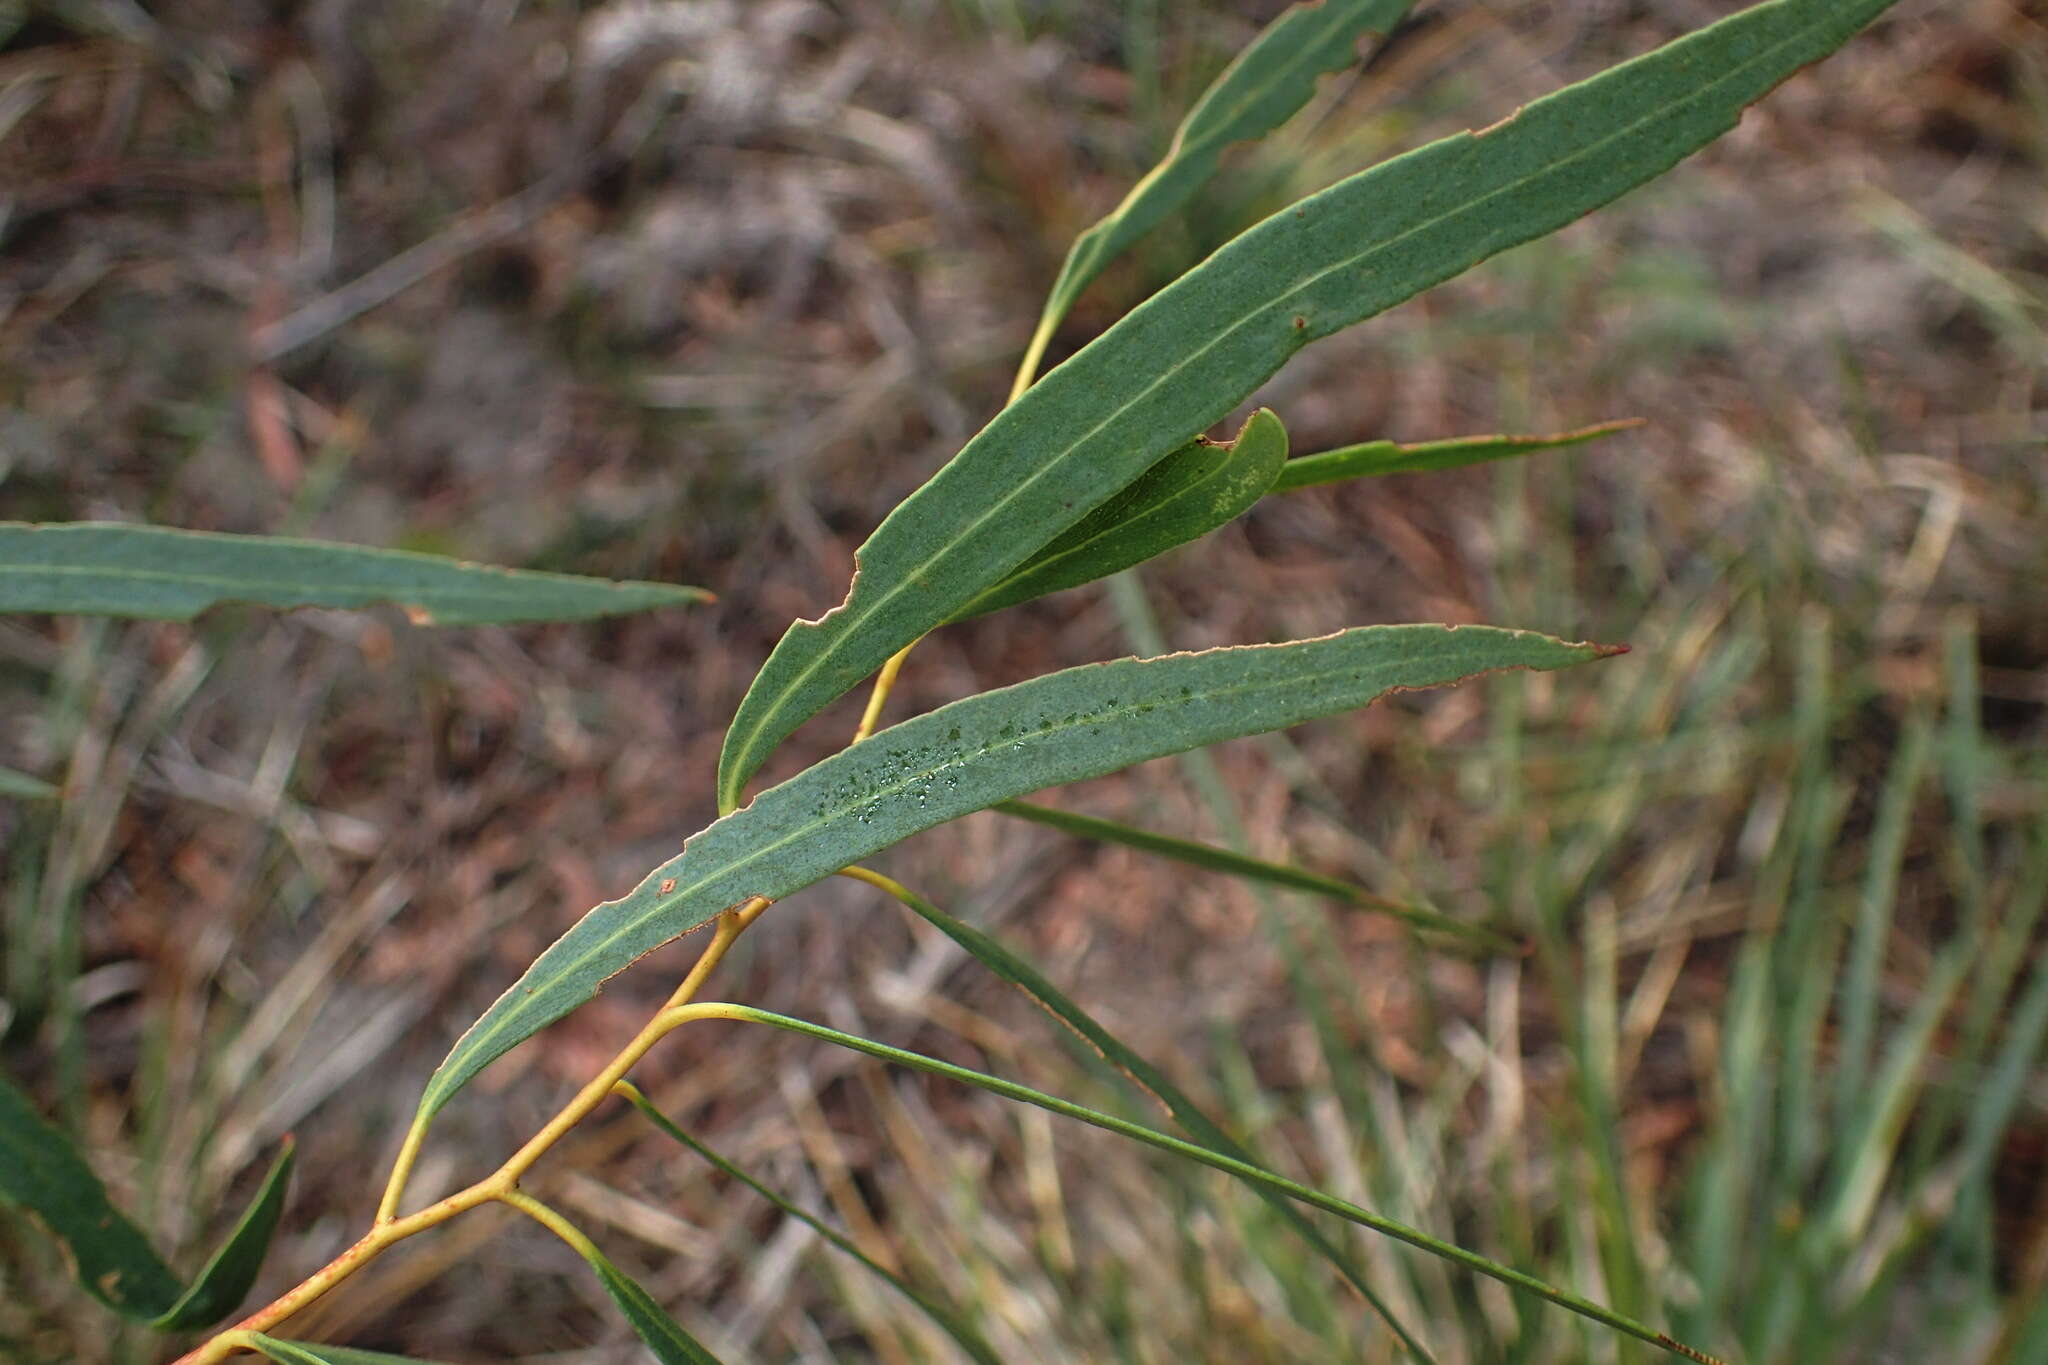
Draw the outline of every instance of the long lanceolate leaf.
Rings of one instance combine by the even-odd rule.
[[[1218,170],[1220,153],[1231,144],[1259,139],[1291,118],[1312,96],[1319,78],[1354,61],[1359,41],[1369,33],[1387,34],[1412,5],[1413,0],[1321,0],[1291,7],[1261,33],[1211,85],[1182,122],[1163,160],[1135,185],[1116,209],[1077,237],[1048,296],[1017,383],[1018,391],[1029,385],[1053,333],[1079,296],[1111,261],[1182,205]]]
[[[1431,912],[1387,901],[1353,884],[1297,867],[1254,858],[1232,850],[1164,835],[1118,822],[1012,799],[992,808],[1002,813],[1056,829],[1081,838],[1121,844],[1184,863],[1262,883],[1287,887],[1396,917],[1416,928],[1473,937],[1506,952],[1519,952],[1522,945],[1486,929]]]
[[[1486,435],[1408,444],[1386,441],[1369,442],[1303,456],[1285,464],[1270,491],[1276,493],[1363,477],[1416,472],[1433,472],[1582,444],[1641,425],[1639,418],[1599,424],[1570,432],[1548,435]]]
[[[1331,1195],[1306,1186],[1223,1151],[1181,1139],[1003,1079],[799,1019],[739,1004],[685,1006],[692,1017],[764,1023],[955,1081],[1078,1120],[1231,1175],[1236,1178],[1397,1239],[1687,1359],[1715,1365],[1714,1358],[1678,1342],[1651,1327],[1531,1276]]]
[[[1233,1138],[1160,1071],[1119,1040],[1026,961],[997,941],[892,880],[858,868],[849,873],[875,884],[952,939],[997,976],[1020,989],[1078,1035],[1137,1087],[1159,1102],[1185,1131],[1207,1148],[1252,1166],[1261,1164],[1256,1155]],[[1344,1277],[1370,1304],[1418,1361],[1429,1362],[1429,1353],[1396,1318],[1348,1257],[1279,1192],[1253,1181],[1250,1187]]]
[[[1386,309],[1500,251],[1550,232],[1659,174],[1733,125],[1743,109],[1801,67],[1824,56],[1888,7],[1894,0],[1769,0],[1720,23],[1534,103],[1483,132],[1455,135],[1361,173],[1264,221],[1138,308],[1006,408],[941,471],[888,517],[857,554],[857,571],[845,602],[818,621],[793,624],[752,684],[726,737],[717,783],[721,811],[736,809],[746,784],[784,737],[907,645],[942,622],[1176,447],[1220,419],[1303,346]]]
[[[281,608],[311,607],[354,608],[386,603],[399,606],[418,624],[455,625],[586,619],[707,600],[710,594],[699,588],[650,582],[625,582],[477,565],[443,557],[326,542],[209,533],[139,525],[100,523],[48,524],[0,523],[0,611],[77,613],[183,620],[221,602],[245,602]]]
[[[137,1227],[110,1202],[107,1193],[67,1135],[46,1120],[12,1083],[0,1076],[0,1201],[24,1209],[63,1245],[80,1285],[103,1303],[127,1317],[148,1321],[167,1311],[180,1297],[180,1284]]]
[[[669,1120],[635,1086],[622,1082],[613,1087],[655,1126],[731,1177],[743,1183],[785,1213],[812,1228],[834,1248],[854,1260],[896,1289],[981,1365],[1001,1365],[1001,1360],[980,1334],[957,1313],[865,1254],[849,1239],[758,1180]]]
[[[626,896],[594,908],[541,956],[462,1038],[430,1079],[418,1112],[423,1123],[485,1064],[592,996],[605,980],[644,954],[754,895],[776,900],[909,835],[1031,791],[1111,772],[1136,762],[1360,707],[1391,690],[1440,685],[1499,668],[1556,668],[1617,652],[1605,647],[1486,627],[1386,626],[1350,630],[1316,640],[1087,665],[956,702],[890,729],[816,765],[706,829]]]
[[[150,1325],[164,1331],[199,1329],[220,1321],[242,1302],[257,1277],[283,1211],[296,1145],[288,1137],[257,1193],[230,1234],[183,1295]]]
[[[717,1357],[671,1317],[647,1291],[600,1254],[594,1252],[587,1257],[601,1284],[641,1339],[663,1365],[721,1365]]]

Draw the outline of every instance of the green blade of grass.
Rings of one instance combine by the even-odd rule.
[[[2036,1074],[2048,1036],[2048,956],[2009,1010],[2008,1028],[1980,1082],[1970,1087],[1961,1141],[1914,1194],[1912,1215],[1884,1253],[1884,1264],[1872,1277],[1872,1293],[1882,1293],[1886,1277],[1894,1277],[1911,1264],[1929,1233],[1955,1228],[1958,1205],[1974,1197],[1989,1204],[1993,1197],[1990,1181],[1994,1163],[2029,1077]],[[1993,1355],[1994,1359],[2033,1360],[2037,1355]]]
[[[164,1332],[204,1328],[223,1319],[244,1300],[261,1267],[282,1214],[295,1152],[295,1142],[288,1136],[260,1188],[227,1238],[178,1301],[150,1324]]]
[[[27,1211],[64,1249],[78,1283],[97,1300],[126,1317],[146,1321],[163,1315],[180,1297],[180,1284],[137,1226],[111,1203],[105,1190],[67,1134],[45,1120],[30,1100],[6,1078],[0,1075],[0,1200]]]
[[[1417,472],[1432,472],[1583,444],[1642,425],[1641,419],[1627,419],[1598,424],[1569,432],[1546,435],[1482,435],[1411,444],[1380,440],[1307,455],[1286,462],[1270,491],[1274,494],[1364,477]]]
[[[2003,1116],[1989,1123],[1986,1112],[2001,1114],[2009,1110],[2011,1097],[1996,1102],[2010,1068],[2024,1063],[2015,1060],[2014,1047],[2021,1048],[2020,1056],[2031,1056],[2039,1046],[2021,1042],[2030,1028],[2038,1029],[2033,1011],[2043,1008],[2042,999],[2048,995],[2048,957],[2036,961],[2034,977],[2010,1013],[2003,1009],[2013,982],[2025,962],[2044,909],[2048,909],[2048,818],[2044,818],[2017,878],[2015,897],[1981,956],[1971,982],[1971,995],[1963,1029],[1963,1055],[1975,1057],[1982,1051],[1996,1022],[2006,1022],[2006,1038],[1990,1074],[1975,1090],[1974,1101],[1965,1125],[1964,1151],[1977,1151],[1991,1143],[2004,1128]]]
[[[1112,772],[1137,762],[1364,706],[1391,690],[1442,685],[1501,668],[1557,668],[1619,653],[1619,649],[1494,628],[1416,625],[1357,628],[1315,640],[1087,665],[965,699],[886,730],[808,769],[701,832],[627,895],[596,907],[551,946],[461,1039],[429,1080],[415,1123],[424,1123],[485,1064],[591,997],[606,979],[650,951],[750,897],[781,898],[914,833],[1032,791]]]
[[[1854,1107],[1836,1130],[1833,1186],[1812,1226],[1812,1254],[1817,1264],[1835,1265],[1856,1248],[1869,1224],[1890,1169],[1906,1119],[1925,1082],[1926,1063],[1935,1042],[1936,1030],[1973,965],[1970,950],[1958,947],[1938,958],[1931,977],[1920,989],[1916,1002]]]
[[[280,608],[398,606],[417,624],[457,625],[586,619],[705,601],[711,594],[695,587],[647,582],[628,582],[483,566],[438,556],[333,543],[110,523],[0,524],[0,611],[77,613],[183,621],[220,602],[245,602]]]
[[[0,797],[30,800],[50,799],[59,795],[59,788],[43,780],[10,768],[0,767]]]
[[[821,618],[793,623],[747,690],[721,751],[717,787],[720,812],[738,808],[746,785],[782,739],[904,647],[929,632],[1175,448],[1223,417],[1302,347],[1391,307],[1505,249],[1544,235],[1653,178],[1734,125],[1742,110],[1883,12],[1894,0],[1768,0],[1738,15],[1538,101],[1489,129],[1449,137],[1354,176],[1265,220],[1146,302],[1008,406],[930,481],[896,508],[860,549],[846,599]]]
[[[978,1332],[959,1313],[867,1256],[849,1239],[768,1186],[670,1121],[636,1086],[620,1081],[613,1089],[666,1135],[686,1146],[727,1175],[744,1184],[788,1216],[815,1230],[826,1242],[884,1280],[919,1309],[928,1319],[981,1365],[1001,1365],[1000,1358]]]
[[[1963,1138],[1955,1157],[1958,1183],[1986,1179],[2028,1076],[2036,1073],[2048,1035],[2048,953],[2037,959],[2034,975],[2010,1012],[2008,1029],[1983,1083],[1978,1088],[1965,1119]]]
[[[1233,442],[1219,443],[1198,438],[1154,465],[1128,487],[1049,544],[1008,577],[962,608],[951,620],[963,620],[1104,578],[1206,535],[1251,508],[1271,488],[1287,457],[1287,434],[1278,416],[1263,407],[1251,416]]]
[[[1388,914],[1416,928],[1476,939],[1503,953],[1520,953],[1521,944],[1489,930],[1441,914],[1389,901],[1350,883],[1285,864],[1271,862],[1212,845],[1168,836],[1119,822],[1016,800],[998,803],[991,809],[1082,838],[1124,845],[1193,866],[1326,897],[1362,909]]]
[[[1654,1329],[1539,1279],[1228,1154],[1160,1132],[1000,1078],[799,1019],[737,1004],[682,1006],[691,1018],[717,1018],[768,1024],[887,1061],[959,1082],[1078,1121],[1209,1167],[1408,1244],[1443,1259],[1539,1297],[1600,1324],[1690,1360],[1718,1365],[1713,1358]]]
[[[1251,1166],[1262,1165],[1258,1156],[1235,1139],[1155,1067],[1113,1035],[1027,961],[996,940],[892,880],[860,869],[852,873],[880,888],[949,937],[995,975],[1024,992],[1062,1024],[1068,1026],[1135,1088],[1159,1103],[1188,1134],[1205,1147]],[[1279,1192],[1253,1181],[1250,1187],[1360,1293],[1416,1360],[1429,1363],[1431,1355],[1400,1321],[1349,1258]]]
[[[1909,716],[1899,745],[1888,770],[1871,836],[1843,985],[1840,1009],[1841,1041],[1835,1065],[1834,1116],[1839,1129],[1863,1101],[1877,1022],[1880,969],[1897,902],[1898,882],[1917,796],[1933,747],[1933,727],[1926,713],[1918,711]]]
[[[261,1354],[278,1365],[437,1365],[419,1358],[320,1343],[308,1343],[273,1338],[257,1332],[238,1332],[229,1335],[236,1343]]]
[[[1388,34],[1411,7],[1413,0],[1323,0],[1291,7],[1263,31],[1210,85],[1178,128],[1164,158],[1138,182],[1114,210],[1075,238],[1048,296],[1015,384],[1018,393],[1028,387],[1058,326],[1086,288],[1111,261],[1185,203],[1218,171],[1221,152],[1231,144],[1260,139],[1286,122],[1310,100],[1321,77],[1354,62],[1360,41],[1369,33]]]

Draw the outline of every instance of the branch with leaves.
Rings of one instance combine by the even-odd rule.
[[[195,1365],[253,1352],[281,1362],[363,1365],[396,1357],[273,1337],[292,1317],[395,1245],[484,1203],[506,1204],[544,1226],[581,1255],[642,1340],[664,1361],[712,1361],[712,1353],[521,1180],[567,1132],[616,1093],[667,1133],[862,1259],[851,1244],[661,1116],[625,1077],[674,1028],[709,1019],[764,1024],[947,1078],[1113,1132],[1242,1181],[1374,1308],[1412,1359],[1429,1360],[1426,1326],[1399,1322],[1359,1265],[1305,1210],[1361,1225],[1686,1359],[1712,1358],[1589,1299],[1279,1174],[1022,958],[861,862],[910,835],[986,809],[1401,918],[1415,928],[1513,949],[1495,930],[1394,904],[1321,874],[1021,801],[1026,795],[1156,758],[1352,710],[1397,691],[1444,686],[1503,669],[1557,670],[1622,651],[1491,626],[1369,625],[1314,639],[1086,665],[978,695],[880,729],[890,687],[918,641],[943,626],[1097,581],[1199,538],[1269,497],[1336,481],[1505,459],[1612,435],[1624,422],[1547,436],[1481,436],[1411,445],[1373,441],[1291,459],[1284,424],[1258,408],[1229,442],[1205,437],[1304,346],[1375,315],[1514,245],[1545,235],[1657,176],[1731,127],[1747,106],[1875,20],[1891,0],[1772,0],[1537,102],[1484,132],[1462,133],[1356,174],[1259,222],[1039,379],[1067,312],[1105,265],[1174,212],[1214,173],[1226,145],[1265,136],[1306,104],[1321,76],[1352,63],[1359,42],[1400,22],[1406,0],[1325,0],[1286,11],[1231,65],[1193,108],[1163,161],[1075,244],[1046,302],[1005,409],[864,543],[845,602],[818,620],[794,623],[753,681],[728,731],[716,778],[720,817],[626,895],[596,907],[536,959],[455,1045],[427,1083],[370,1230],[326,1267],[181,1358]],[[882,890],[1044,1006],[1180,1127],[1179,1137],[1001,1079],[805,1021],[696,997],[739,936],[775,903],[839,872]],[[507,571],[367,548],[128,526],[0,526],[0,609],[185,618],[219,601],[346,607],[395,602],[419,625],[577,619],[702,600],[701,590]],[[33,1213],[68,1249],[82,1288],[112,1310],[169,1332],[215,1324],[247,1293],[283,1211],[289,1147],[221,1251],[187,1286],[111,1202],[69,1140],[10,1084],[0,1091],[0,1197]],[[480,1072],[654,948],[709,924],[713,932],[690,974],[632,1041],[543,1128],[483,1180],[408,1214],[403,1196],[436,1117]],[[875,686],[855,744],[748,801],[747,788],[781,740],[870,676]],[[997,1358],[965,1311],[866,1261],[977,1362]],[[55,795],[19,775],[4,775],[26,800]]]

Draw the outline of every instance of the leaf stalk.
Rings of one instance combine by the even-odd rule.
[[[175,1365],[212,1365],[237,1352],[255,1350],[250,1334],[267,1332],[328,1293],[395,1244],[487,1202],[503,1203],[539,1220],[581,1252],[589,1241],[552,1211],[518,1189],[518,1182],[553,1146],[611,1094],[613,1086],[663,1038],[691,1018],[689,1003],[743,932],[773,903],[757,895],[719,914],[712,938],[685,978],[638,1034],[588,1083],[551,1120],[489,1176],[410,1215],[397,1216],[397,1208],[424,1137],[425,1123],[416,1121],[397,1158],[372,1228],[358,1241],[291,1290],[179,1358]]]

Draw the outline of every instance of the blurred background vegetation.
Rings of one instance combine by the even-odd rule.
[[[1872,33],[1776,93],[1712,150],[1617,206],[1309,352],[1264,390],[1302,448],[1647,418],[1623,437],[1515,465],[1296,493],[1127,580],[944,631],[917,652],[895,714],[1096,657],[1317,634],[1381,620],[1487,621],[1635,645],[1629,658],[1567,675],[1506,677],[1087,785],[1062,803],[1350,876],[1389,896],[1518,926],[1533,946],[1521,960],[1426,949],[1386,924],[982,816],[911,841],[881,866],[1004,935],[1289,1171],[1751,1361],[2048,1361],[2048,982],[2040,917],[2048,887],[2048,390],[2048,17],[2034,0],[1907,0]],[[287,1130],[302,1140],[299,1186],[263,1285],[295,1283],[364,1227],[417,1089],[452,1038],[556,933],[705,824],[721,727],[782,627],[840,600],[855,544],[993,412],[1066,243],[1144,170],[1193,94],[1278,5],[1125,0],[302,0],[0,3],[0,518],[122,519],[431,549],[494,562],[706,584],[721,604],[589,626],[420,632],[394,614],[213,612],[194,627],[25,618],[0,622],[0,764],[62,787],[62,800],[0,799],[0,1047],[7,1070],[80,1135],[115,1192],[187,1267],[220,1231]],[[894,1265],[963,1301],[1010,1360],[1393,1361],[1392,1340],[1260,1203],[1217,1177],[793,1038],[700,1025],[665,1043],[640,1078],[666,1110]],[[1380,158],[1471,125],[1740,6],[1733,0],[1440,0],[1094,289],[1060,336],[1063,354],[1260,214]],[[732,1360],[948,1360],[929,1328],[794,1221],[614,1112],[558,1150],[534,1183]],[[1114,1106],[1114,1091],[1042,1016],[863,886],[828,882],[778,908],[745,942],[723,992]],[[297,1321],[295,1333],[462,1362],[614,1360],[635,1349],[573,1257],[538,1230],[480,1211],[384,1260]],[[443,1119],[417,1197],[487,1169],[626,1038],[687,957],[672,947],[505,1061]],[[1444,1362],[1643,1359],[1599,1332],[1358,1233],[1383,1292]],[[29,1229],[0,1213],[0,1358],[151,1360],[84,1312]],[[858,715],[853,697],[799,735],[775,772],[836,749]]]

